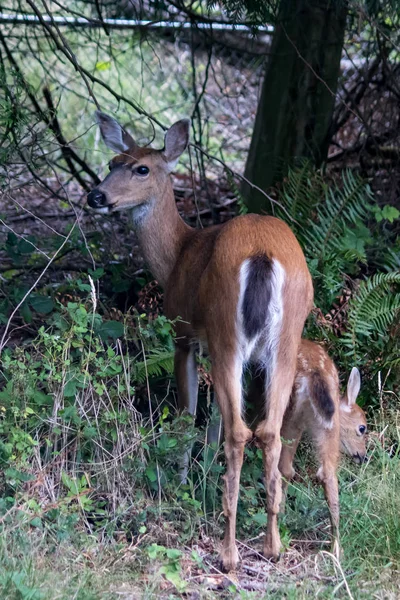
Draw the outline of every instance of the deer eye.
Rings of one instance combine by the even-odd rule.
[[[111,171],[114,166],[114,165],[113,161],[110,161],[108,165],[109,170]]]
[[[148,174],[149,173],[149,169],[148,167],[144,165],[139,165],[135,170],[135,172],[139,175],[143,176]]]
[[[366,431],[366,426],[362,425],[359,426],[359,431],[362,436]]]

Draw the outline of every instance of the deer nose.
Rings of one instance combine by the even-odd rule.
[[[365,462],[368,462],[368,458],[366,454],[360,454],[358,451],[357,453],[353,455],[353,457],[356,463],[361,464]]]
[[[93,189],[87,196],[87,201],[88,205],[92,208],[98,208],[103,207],[107,204],[106,195],[101,191],[97,189]]]

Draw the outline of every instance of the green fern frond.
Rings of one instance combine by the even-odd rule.
[[[354,224],[358,221],[365,219],[370,209],[369,201],[372,200],[372,194],[369,186],[359,177],[348,171],[342,174],[342,187],[333,186],[326,190],[324,201],[317,206],[315,218],[309,218],[307,230],[304,235],[306,250],[320,265],[326,256],[341,250],[342,236],[350,224]]]
[[[225,173],[227,180],[229,186],[236,199],[238,208],[238,215],[248,214],[248,208],[244,197],[241,192],[239,187],[236,182],[232,173],[229,169],[225,169]]]
[[[289,169],[283,185],[279,200],[286,210],[300,226],[300,230],[307,224],[310,216],[321,199],[325,194],[327,187],[320,173],[314,169],[309,161],[302,161],[299,167]],[[276,210],[276,215],[284,220],[287,220],[287,213],[278,206]],[[296,234],[300,234],[295,225],[291,225]]]
[[[389,326],[399,314],[400,308],[400,294],[397,290],[400,283],[400,273],[395,271],[390,273],[379,273],[361,283],[356,295],[352,298],[349,304],[348,321],[348,330],[342,338],[342,343],[350,349],[350,354],[357,355],[363,339],[372,335],[385,336]]]
[[[142,383],[145,381],[147,376],[154,376],[159,377],[165,374],[172,374],[174,369],[174,351],[170,350],[162,350],[153,349],[146,357],[145,361],[134,362],[132,366],[132,374],[135,382]]]

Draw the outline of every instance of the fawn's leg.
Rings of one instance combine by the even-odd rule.
[[[317,477],[323,485],[324,492],[330,513],[331,527],[332,552],[338,559],[340,554],[339,533],[339,498],[337,474],[337,470],[339,454],[339,428],[337,414],[331,429],[323,429],[318,436],[313,436],[315,440],[320,466],[317,473]]]
[[[295,415],[285,415],[284,421],[281,432],[281,437],[282,447],[279,462],[279,470],[283,478],[282,483],[282,496],[279,511],[282,515],[285,511],[285,506],[288,484],[295,474],[293,463],[297,448],[303,432],[301,427],[297,426],[295,422],[293,422]]]
[[[223,356],[222,360],[214,360],[212,369],[214,385],[223,422],[225,438],[224,448],[226,459],[226,473],[224,477],[225,483],[223,498],[223,509],[226,520],[225,531],[220,557],[224,570],[229,571],[236,568],[239,558],[235,540],[236,532],[236,518],[240,479],[245,444],[252,438],[252,433],[247,427],[241,417],[242,387],[241,382],[243,365],[241,359],[233,353],[229,353],[225,347],[225,354],[215,352],[214,357]]]

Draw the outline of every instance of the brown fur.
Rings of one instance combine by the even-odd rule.
[[[366,420],[364,412],[355,402],[358,391],[350,383],[344,395],[340,397],[338,375],[335,365],[320,345],[303,339],[299,349],[295,382],[288,409],[285,415],[281,434],[284,441],[279,464],[279,468],[285,480],[284,487],[284,497],[288,482],[294,476],[293,461],[297,447],[304,431],[308,431],[314,444],[320,465],[317,475],[323,486],[331,517],[333,548],[336,554],[339,552],[339,509],[338,486],[336,474],[340,448],[351,457],[359,462],[363,461],[366,455],[365,432],[360,434],[360,426],[366,428]],[[314,373],[322,379],[334,403],[335,412],[331,420],[323,420],[315,407],[315,400],[310,392],[312,388],[310,380]],[[285,506],[282,500],[281,510]]]
[[[193,369],[193,339],[207,342],[211,358],[214,385],[224,424],[227,469],[223,502],[226,526],[221,558],[224,569],[229,570],[236,568],[238,556],[235,540],[236,514],[240,474],[245,443],[254,435],[241,416],[241,366],[237,363],[243,338],[238,339],[239,331],[237,323],[240,268],[245,260],[256,255],[264,255],[270,260],[279,262],[286,273],[282,292],[283,316],[276,356],[276,361],[269,388],[265,392],[265,417],[255,432],[263,450],[267,488],[268,525],[263,553],[268,557],[277,558],[280,550],[280,540],[276,521],[281,499],[281,478],[278,466],[281,449],[280,429],[293,385],[298,347],[304,322],[312,306],[313,288],[303,253],[294,235],[286,224],[275,218],[256,215],[240,216],[220,226],[198,231],[190,228],[181,219],[176,208],[169,172],[187,143],[188,126],[183,120],[174,125],[166,134],[164,151],[139,148],[131,138],[127,149],[113,160],[118,164],[98,187],[111,210],[131,209],[138,239],[146,262],[165,290],[165,312],[169,318],[182,317],[177,326],[177,351],[175,359],[175,371],[181,406],[195,412],[194,388],[196,375]],[[126,145],[127,135],[113,119],[99,113],[98,119],[105,141],[113,148]],[[148,176],[139,176],[137,165],[149,167]]]

